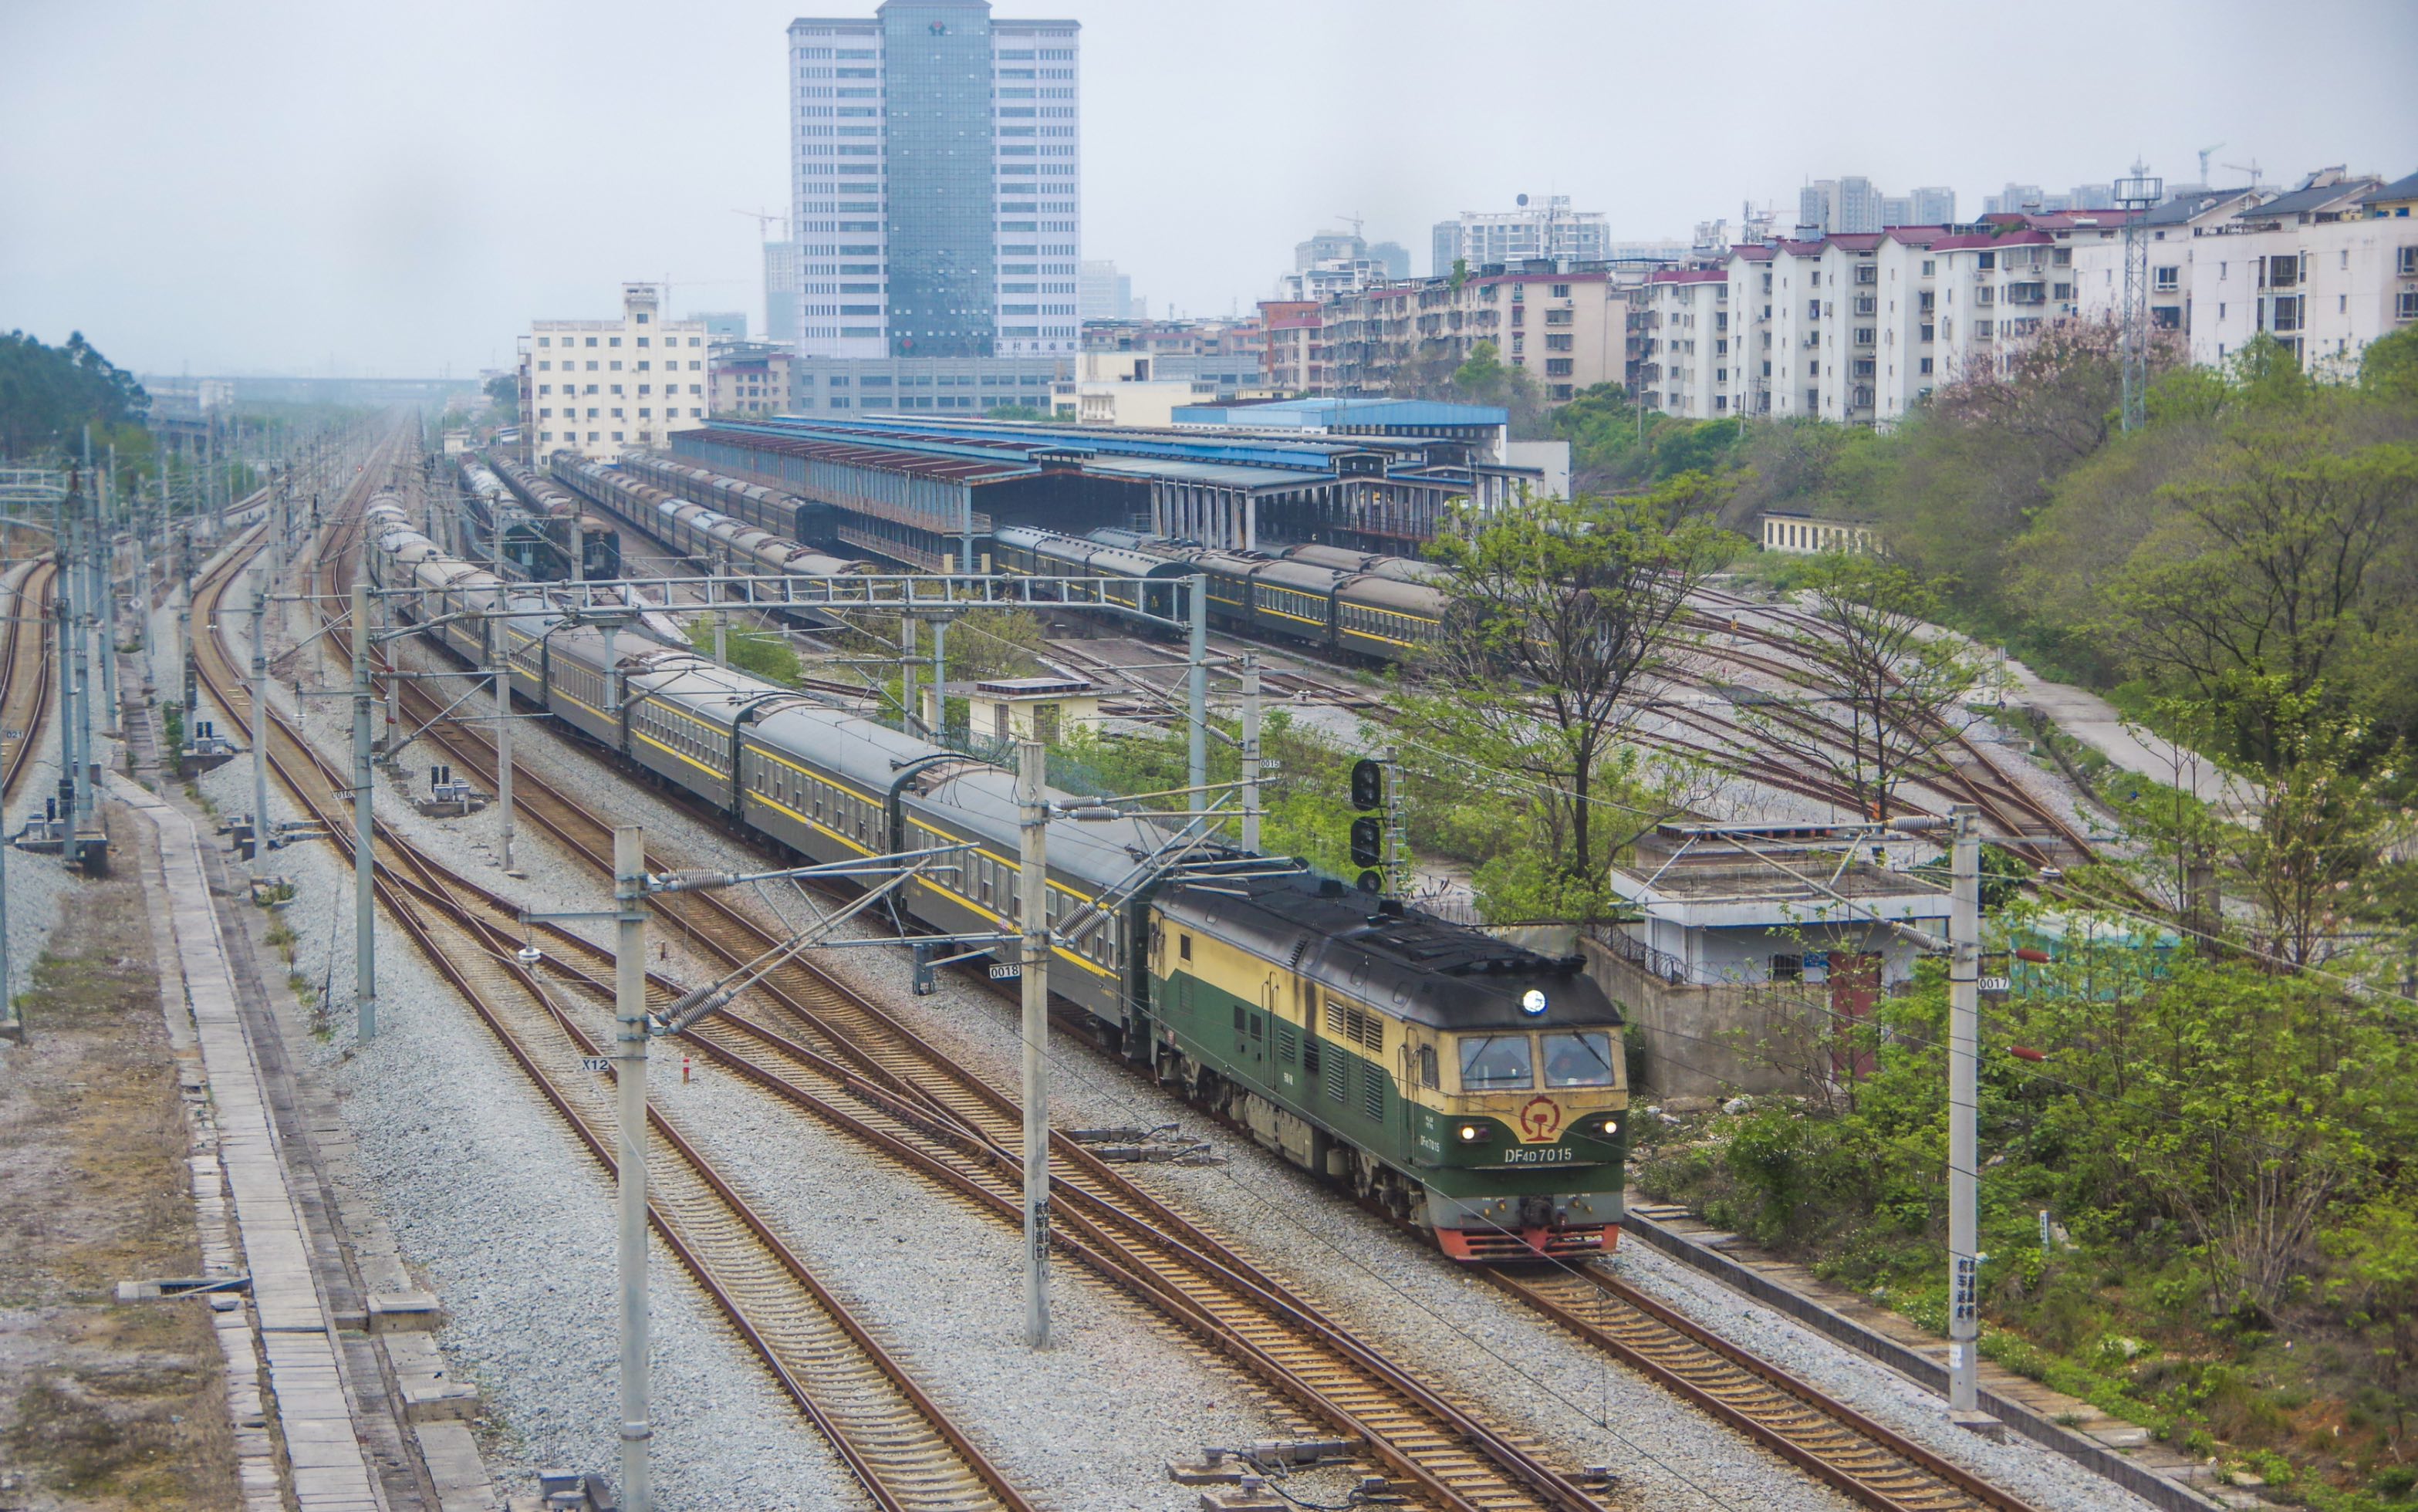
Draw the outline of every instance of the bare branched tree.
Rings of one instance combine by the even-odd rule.
[[[1869,555],[1839,552],[1816,560],[1803,620],[1786,637],[1800,674],[1795,689],[1768,703],[1741,707],[1740,719],[1767,739],[1846,788],[1860,815],[1884,820],[1896,812],[1905,784],[1944,771],[1947,748],[1968,722],[1961,709],[1977,671],[1959,642],[1937,632],[1938,595],[1904,568]]]

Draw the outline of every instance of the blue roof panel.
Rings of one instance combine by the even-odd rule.
[[[1241,427],[1293,428],[1371,426],[1468,427],[1507,424],[1508,409],[1496,406],[1385,397],[1297,398],[1263,404],[1187,405],[1173,410],[1174,423]]]

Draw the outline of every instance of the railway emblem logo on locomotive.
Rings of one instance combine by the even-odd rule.
[[[1522,1107],[1517,1117],[1518,1134],[1523,1143],[1550,1143],[1557,1138],[1563,1122],[1562,1111],[1554,1101],[1541,1094],[1533,1098]]]

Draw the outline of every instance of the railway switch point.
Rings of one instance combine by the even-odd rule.
[[[1341,1462],[1349,1459],[1355,1448],[1350,1441],[1333,1438],[1257,1441],[1236,1449],[1204,1444],[1201,1459],[1197,1464],[1169,1463],[1170,1479],[1180,1485],[1241,1485],[1268,1474]]]
[[[1263,1471],[1293,1467],[1305,1467],[1340,1461],[1349,1456],[1354,1446],[1343,1439],[1323,1439],[1254,1441],[1240,1456]]]

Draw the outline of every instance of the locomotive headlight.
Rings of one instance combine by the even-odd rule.
[[[1616,1120],[1607,1119],[1602,1123],[1601,1129],[1603,1134],[1608,1137],[1616,1136],[1619,1131],[1619,1125]]]
[[[1521,1000],[1521,1007],[1525,1014],[1532,1016],[1540,1016],[1547,1011],[1548,1001],[1545,994],[1540,989],[1531,988],[1524,993]]]
[[[1475,1143],[1486,1141],[1491,1137],[1491,1129],[1486,1126],[1469,1123],[1459,1126],[1458,1133],[1460,1140],[1464,1143]]]

